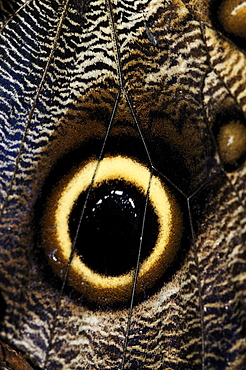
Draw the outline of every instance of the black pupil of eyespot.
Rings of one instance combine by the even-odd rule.
[[[112,181],[103,183],[99,186],[91,190],[79,229],[78,228],[86,197],[85,192],[80,195],[70,215],[69,222],[70,235],[73,242],[77,232],[75,247],[77,253],[86,265],[94,271],[105,275],[118,276],[128,272],[136,267],[140,244],[146,198],[137,188],[130,184],[123,181]],[[151,252],[156,242],[158,234],[158,219],[150,202],[148,202],[146,211],[140,258],[141,263]]]

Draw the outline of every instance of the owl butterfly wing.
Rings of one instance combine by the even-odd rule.
[[[239,1],[232,1],[234,7],[231,11],[228,1],[81,1],[43,1],[1,2],[3,25],[1,33],[1,100],[2,164],[1,259],[0,282],[2,295],[1,338],[23,353],[35,368],[46,369],[218,369],[243,369],[245,361],[245,165],[245,57],[242,40],[245,36],[243,25],[236,29],[230,27],[231,13],[237,13],[234,23],[239,23],[238,10],[245,12]]]

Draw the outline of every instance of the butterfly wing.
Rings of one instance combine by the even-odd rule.
[[[108,368],[112,369],[215,368],[243,368],[245,361],[244,305],[245,191],[245,117],[245,56],[240,44],[224,35],[211,19],[211,10],[208,4],[196,1],[86,2],[33,1],[14,5],[14,12],[1,31],[1,105],[3,166],[1,171],[2,193],[1,291],[5,304],[2,320],[2,338],[21,350],[41,369]],[[133,271],[143,287],[132,279],[130,293],[101,295],[101,291],[81,290],[85,280],[72,275],[74,247],[70,247],[67,261],[56,243],[58,221],[53,222],[53,208],[63,200],[61,189],[92,160],[100,164],[103,160],[119,156],[132,159],[148,168],[149,178],[144,186],[146,199],[151,198],[150,185],[153,178],[159,178],[172,196],[171,210],[180,209],[172,218],[177,220],[182,214],[182,222],[175,222],[177,230],[170,233],[172,264],[159,275],[151,271],[145,274],[157,278],[150,287],[149,279],[140,280],[142,261],[136,258]],[[135,181],[141,188],[143,173],[133,170],[134,174],[125,182]],[[111,175],[110,180],[124,176],[122,167],[118,175]],[[142,230],[153,231],[144,220]],[[228,140],[236,142],[236,154],[233,146],[228,146]],[[96,184],[96,171],[89,183]],[[45,214],[51,214],[45,221],[41,221]],[[77,232],[83,236],[78,221]],[[100,297],[108,296],[105,305]],[[91,249],[90,236],[86,248]],[[50,199],[55,199],[49,211]],[[122,303],[119,297],[127,297]]]

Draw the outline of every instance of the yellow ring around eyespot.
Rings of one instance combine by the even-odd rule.
[[[80,194],[88,189],[94,176],[94,181],[93,186],[98,186],[103,182],[111,180],[122,180],[132,184],[140,190],[143,194],[147,194],[150,182],[149,195],[149,199],[158,218],[159,230],[156,244],[150,256],[143,261],[139,269],[136,291],[137,294],[152,286],[157,278],[160,277],[174,258],[181,235],[182,224],[180,211],[173,197],[156,176],[151,177],[150,172],[145,166],[130,158],[120,156],[104,158],[99,164],[94,160],[85,165],[74,174],[72,178],[63,188],[56,207],[54,203],[51,207],[51,211],[52,215],[48,215],[49,220],[54,219],[53,227],[55,231],[51,237],[46,248],[49,254],[52,253],[51,246],[55,243],[57,250],[57,255],[60,262],[55,265],[52,263],[54,270],[59,273],[59,269],[64,269],[70,258],[72,247],[72,243],[69,232],[69,217],[74,205]],[[103,275],[95,272],[83,263],[79,256],[75,252],[69,270],[68,279],[68,283],[91,300],[102,303],[125,301],[129,299],[131,294],[134,276],[134,270],[122,275],[116,277]],[[56,239],[53,244],[50,241],[55,238]],[[58,198],[54,197],[55,203]]]

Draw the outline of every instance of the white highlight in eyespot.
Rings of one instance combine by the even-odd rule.
[[[218,144],[220,155],[223,161],[227,163],[234,164],[238,159],[246,153],[246,128],[241,121],[231,121],[225,125],[221,127],[218,137]]]
[[[240,4],[233,9],[231,13],[233,15],[237,15],[238,11],[241,11],[243,7],[244,9],[246,6],[246,2],[244,2]]]
[[[222,26],[223,26],[224,30],[237,37],[246,38],[246,1],[238,0],[224,0],[219,8],[218,13],[218,17]]]

